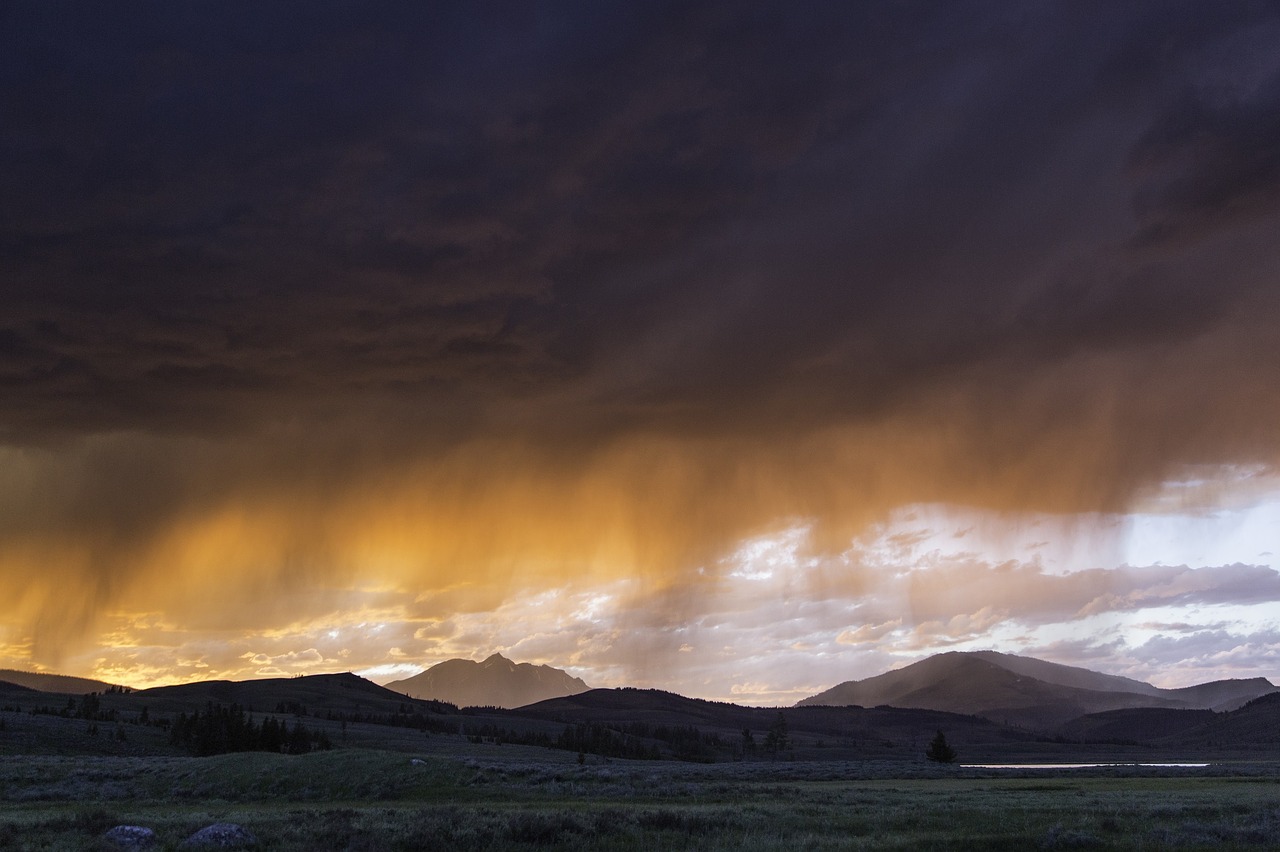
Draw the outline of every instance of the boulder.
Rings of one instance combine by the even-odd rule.
[[[158,841],[157,836],[153,830],[147,827],[128,825],[118,825],[104,833],[103,840],[108,844],[121,849],[145,849],[155,845]]]
[[[217,823],[205,827],[194,833],[183,842],[182,848],[242,848],[257,845],[257,839],[252,833],[238,824],[230,823]]]

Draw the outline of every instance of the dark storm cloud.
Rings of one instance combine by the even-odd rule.
[[[1280,26],[1273,17],[1225,38],[1211,51],[1198,79],[1185,81],[1186,88],[1172,107],[1149,128],[1130,152],[1130,168],[1138,184],[1134,206],[1144,226],[1138,238],[1149,242],[1165,242],[1230,225],[1238,219],[1253,217],[1274,208],[1280,184],[1280,66],[1274,58],[1274,39],[1280,35]]]
[[[5,429],[21,442],[41,433],[123,428],[203,430],[313,410],[328,395],[428,393],[451,405],[459,388],[500,396],[586,384],[583,396],[664,429],[727,421],[870,416],[971,364],[1038,353],[1053,339],[1104,347],[1198,332],[1251,284],[1229,279],[1210,289],[1162,261],[1109,248],[1138,232],[1124,218],[1131,202],[1149,230],[1248,195],[1235,215],[1268,216],[1276,77],[1260,50],[1234,62],[1238,93],[1206,74],[1224,46],[1274,26],[1260,10],[932,3],[850,9],[695,6],[605,11],[586,5],[547,10],[437,6],[407,12],[380,4],[78,6],[19,3],[6,6],[4,170],[0,236],[9,307],[4,339]],[[1138,183],[1107,185],[1127,163]]]
[[[63,346],[48,344],[5,376],[14,390],[46,401],[12,407],[10,430],[166,427],[165,415],[203,425],[206,414],[184,419],[183,408],[242,406],[225,391],[260,387],[284,402],[319,392],[387,391],[424,384],[535,382],[576,373],[598,323],[648,302],[664,313],[673,307],[660,291],[684,288],[688,282],[617,281],[625,261],[657,256],[746,199],[755,183],[796,145],[792,111],[811,112],[823,93],[759,63],[776,46],[768,15],[753,21],[693,13],[604,16],[582,9],[562,20],[510,7],[489,18],[472,7],[399,16],[387,8],[330,4],[282,11],[149,5],[122,14],[94,7],[56,12],[20,4],[9,9],[7,120],[4,242],[16,340],[33,349],[32,326],[52,321],[70,337]],[[701,41],[720,33],[726,57],[707,57]],[[174,395],[169,377],[184,374],[188,393]]]

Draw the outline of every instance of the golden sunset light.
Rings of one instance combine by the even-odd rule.
[[[754,706],[778,706],[951,649],[1024,654],[1168,687],[1280,674],[1280,77],[1273,7],[1011,4],[968,15],[949,5],[645,6],[516,7],[494,17],[444,3],[406,10],[324,3],[305,13],[217,14],[215,4],[13,4],[0,10],[0,668],[88,677],[131,687],[351,671],[385,684],[450,659],[505,658],[560,668],[594,687],[644,687]]]

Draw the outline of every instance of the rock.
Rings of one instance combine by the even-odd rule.
[[[426,761],[414,757],[411,761],[411,765],[418,766],[426,765]]]
[[[103,838],[107,843],[122,849],[144,849],[155,845],[158,841],[157,836],[153,830],[145,827],[128,825],[118,825],[104,833]]]
[[[194,833],[183,842],[182,848],[204,847],[239,848],[257,845],[257,839],[252,833],[238,824],[230,823],[217,823],[205,827]]]

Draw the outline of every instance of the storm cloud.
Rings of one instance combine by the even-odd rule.
[[[723,561],[747,541],[804,524],[813,558],[830,560],[897,509],[926,502],[1005,512],[1123,515],[1189,471],[1272,470],[1280,450],[1280,247],[1279,11],[1264,3],[1029,3],[521,5],[349,3],[18,3],[0,4],[0,578],[14,590],[0,606],[11,659],[48,665],[94,644],[115,620],[160,612],[162,621],[259,628],[291,622],[314,589],[444,594],[467,577],[492,613],[521,590],[636,582],[674,625],[694,623]],[[874,623],[831,624],[832,635],[872,635],[896,619],[987,629],[996,612],[1138,608],[1152,594],[1178,603],[1277,599],[1274,570],[1245,564],[1159,576],[1094,564],[1052,581],[1020,563],[990,570],[962,602],[945,570],[916,578],[916,615],[885,609]],[[896,584],[885,573],[841,579],[869,597]],[[843,592],[825,581],[818,562],[808,602],[819,609]],[[242,652],[284,662],[319,644]],[[611,657],[620,672],[644,650]]]

